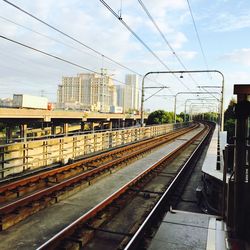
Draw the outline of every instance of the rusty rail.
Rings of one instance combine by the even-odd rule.
[[[97,205],[89,211],[80,217],[49,240],[37,249],[38,250],[56,249],[64,239],[69,238],[73,235],[75,231],[90,219],[94,218],[98,213],[104,209],[109,205],[120,197],[134,185],[153,170],[160,166],[164,162],[169,159],[173,157],[180,152],[189,145],[195,140],[203,134],[207,129],[206,127],[192,138],[188,141],[183,144],[167,155],[163,157],[147,169],[126,184],[103,201]]]
[[[140,245],[145,233],[157,219],[160,220],[156,217],[162,217],[158,216],[164,211],[165,211],[166,203],[167,200],[175,188],[178,184],[181,179],[182,181],[182,177],[186,172],[186,171],[190,164],[193,164],[194,159],[196,158],[199,153],[199,151],[206,140],[211,130],[207,130],[207,131],[205,135],[189,158],[175,177],[174,179],[162,196],[155,205],[144,221],[136,231],[133,236],[130,240],[126,245],[125,250],[134,250],[138,249],[139,244]]]
[[[159,139],[165,140],[165,139],[169,137],[169,140],[175,139],[176,137],[188,132],[198,126],[194,125],[188,128],[181,129],[180,131],[173,131],[165,135],[151,139],[145,140],[147,141],[142,141],[125,146],[124,147],[107,152],[84,159],[68,165],[54,169],[44,172],[28,177],[12,182],[2,185],[0,185],[0,194],[3,194],[5,192],[18,189],[20,187],[24,186],[28,184],[37,182],[43,179],[47,179],[48,178],[69,170],[77,168],[89,163],[92,162],[100,160],[103,158],[108,157],[112,157],[113,155],[121,153],[140,146],[145,144],[146,143],[151,143],[154,141],[159,141]],[[174,135],[173,137],[171,136]]]
[[[166,143],[163,141],[156,141],[146,147],[133,152],[122,157],[109,162],[102,165],[93,169],[83,173],[61,182],[50,187],[45,188],[32,194],[19,199],[1,207],[0,208],[0,215],[3,216],[12,212],[33,202],[38,201],[43,198],[46,197],[56,196],[56,193],[68,187],[71,187],[80,182],[97,174],[106,170],[122,163],[127,160],[135,157],[145,152],[150,150],[163,143]],[[188,131],[182,131],[171,136],[171,139],[173,139],[187,132]],[[190,131],[191,129],[187,130]]]

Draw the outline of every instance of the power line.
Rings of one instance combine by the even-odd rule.
[[[170,69],[160,58],[143,40],[137,35],[135,31],[134,31],[129,27],[125,21],[123,21],[122,17],[119,16],[104,0],[100,0],[101,3],[117,18],[130,32],[150,53],[166,68],[170,71],[171,71]],[[176,79],[184,86],[189,90],[190,90],[188,86],[184,83],[174,74],[173,74]]]
[[[182,67],[187,71],[187,69],[183,62],[182,62],[180,58],[175,51],[160,28],[155,21],[147,8],[144,3],[140,0],[138,0],[139,3],[151,21],[154,25],[169,48],[172,52],[172,53],[176,58]],[[189,74],[190,78],[197,84],[197,83],[194,79],[190,73]]]
[[[17,44],[21,46],[37,52],[50,57],[69,64],[74,66],[85,70],[95,74],[103,76],[103,74],[95,71],[86,67],[80,65],[76,63],[72,62],[68,60],[52,54],[35,48],[17,41],[9,38],[5,36],[0,35],[0,39],[1,38],[10,42]],[[117,79],[111,77],[109,78],[115,81],[120,83],[125,84],[125,83]]]
[[[209,69],[205,54],[203,48],[200,37],[198,31],[195,20],[193,14],[189,0],[187,0],[187,2],[190,14],[191,15],[193,24],[197,38],[200,48],[203,58],[205,65],[208,71],[208,69]]]
[[[17,9],[22,12],[33,18],[47,26],[65,36],[69,38],[79,44],[80,44],[86,48],[105,58],[122,67],[125,68],[130,71],[134,73],[139,75],[139,73],[131,69],[124,65],[109,57],[87,45],[79,40],[57,28],[39,18],[27,11],[18,6],[7,0],[3,0],[3,1]]]
[[[38,35],[46,38],[50,40],[54,41],[63,45],[70,48],[88,55],[93,56],[97,58],[98,58],[98,57],[91,54],[85,51],[81,50],[78,48],[72,46],[59,40],[52,37],[39,32],[32,29],[28,27],[18,23],[14,21],[9,19],[2,16],[0,16],[0,20],[1,19],[8,22],[20,27],[34,33]]]
[[[175,57],[176,57],[178,61],[185,70],[188,71],[188,70],[179,57],[176,53],[175,51],[169,42],[166,37],[161,30],[153,18],[143,2],[141,1],[143,0],[138,0],[139,4],[140,4],[147,15],[158,31],[167,45],[170,49]],[[188,74],[190,77],[195,83],[198,87],[198,84],[189,72]],[[208,90],[204,89],[204,91],[209,93]],[[210,94],[211,96],[215,97],[214,95]]]
[[[22,12],[36,20],[41,23],[49,27],[54,30],[70,39],[97,54],[103,58],[105,58],[110,61],[116,64],[125,69],[129,70],[129,71],[142,77],[143,77],[143,75],[117,61],[105,55],[99,51],[87,45],[79,40],[68,34],[48,23],[39,18],[27,11],[18,6],[11,2],[7,0],[2,0],[6,3],[17,9]],[[151,81],[152,81],[149,77],[148,79]]]

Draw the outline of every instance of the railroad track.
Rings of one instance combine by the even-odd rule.
[[[152,224],[156,215],[162,210],[162,204],[169,206],[167,200],[172,192],[187,170],[189,166],[194,160],[206,139],[210,130],[207,124],[204,129],[183,144],[167,155],[160,159],[154,164],[134,178],[99,204],[80,217],[38,248],[39,250],[50,249],[99,249],[104,246],[108,249],[137,249],[145,232],[145,228]],[[167,165],[184,151],[189,150],[192,148],[190,154],[182,165],[176,168],[176,166],[171,168]]]
[[[190,127],[169,133],[168,134],[126,146],[98,155],[55,169],[44,172],[12,182],[0,186],[0,208],[1,230],[6,229],[11,226],[28,217],[28,216],[57,202],[88,186],[96,181],[101,177],[112,173],[137,158],[142,156],[159,146],[173,140],[182,135],[198,127],[197,124]]]

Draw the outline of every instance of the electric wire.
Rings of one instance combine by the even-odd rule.
[[[105,58],[122,67],[125,68],[130,71],[134,73],[139,75],[139,73],[133,70],[111,58],[107,56],[93,48],[87,45],[79,40],[59,29],[46,22],[39,18],[27,11],[18,6],[7,0],[1,0],[3,1],[17,9],[22,12],[33,18],[47,26],[65,36],[69,38],[79,44],[80,44],[86,48]]]
[[[139,3],[151,21],[154,25],[169,48],[174,56],[175,56],[177,60],[180,64],[186,71],[188,70],[175,51],[168,40],[167,39],[163,32],[161,31],[160,27],[159,27],[154,19],[145,5],[142,1],[143,0],[138,0]],[[190,78],[197,84],[197,83],[190,73],[189,74]]]
[[[170,71],[171,71],[170,69],[161,59],[144,41],[137,35],[135,31],[133,31],[123,19],[103,0],[100,0],[101,3],[117,18],[130,32],[149,52],[166,68]],[[184,86],[189,90],[190,90],[188,86],[183,82],[173,73],[173,76]]]
[[[139,73],[123,64],[115,60],[110,57],[105,55],[99,51],[93,48],[77,39],[61,30],[46,22],[34,15],[20,7],[13,3],[7,0],[1,0],[13,7],[24,13],[29,16],[41,23],[45,25],[63,35],[77,43],[83,46],[88,49],[97,54],[103,58],[105,58],[110,61],[131,72],[140,76],[141,77],[143,77],[143,74]],[[149,78],[146,78],[149,80],[155,82]],[[158,82],[155,83],[159,84]]]
[[[199,45],[203,58],[205,65],[208,71],[208,69],[209,69],[206,57],[204,51],[201,41],[198,31],[195,20],[193,14],[189,0],[186,0],[188,5],[189,10],[192,20],[195,31]]]
[[[175,51],[160,28],[157,24],[154,19],[145,5],[142,1],[143,0],[138,0],[139,3],[151,21],[154,25],[155,27],[158,31],[165,42],[182,67],[187,71],[189,71],[188,70]],[[190,73],[188,73],[189,77],[193,80],[196,85],[198,86],[198,84],[195,79],[194,79]],[[208,93],[209,93],[209,91],[205,89],[203,90]],[[216,97],[212,94],[209,94],[214,97]],[[203,49],[202,50],[203,52]],[[207,68],[208,70],[208,67]]]
[[[20,27],[29,31],[38,35],[46,38],[50,40],[61,44],[67,47],[75,50],[80,52],[94,57],[98,59],[99,57],[96,56],[80,49],[63,42],[50,36],[44,34],[32,29],[28,27],[18,23],[14,21],[9,19],[2,16],[0,16],[0,20],[1,19],[8,22]]]
[[[2,35],[0,35],[0,39],[1,38],[10,42],[17,44],[21,46],[37,52],[50,57],[69,64],[74,66],[85,70],[98,75],[103,76],[103,74],[88,68],[78,64],[70,61],[66,59],[60,57],[52,54],[35,48],[23,43],[17,41]],[[117,79],[113,78],[109,76],[109,78],[113,80],[122,84],[126,84],[125,83]]]
[[[28,12],[16,5],[7,0],[3,0],[3,1],[17,9],[28,15],[33,18],[49,27],[54,30],[71,39],[80,44],[86,48],[92,51],[118,65],[142,77],[142,74],[141,74],[126,66],[107,56],[85,44],[71,36],[62,31],[57,28],[56,28],[42,20],[32,14]],[[188,1],[190,11],[194,24],[195,28],[197,32],[199,42],[201,46],[201,44],[196,26],[194,20],[189,2]],[[120,21],[122,21],[121,15],[119,18],[119,16],[117,17],[117,15],[110,7],[110,10]],[[201,47],[202,53],[205,60],[206,61],[204,52],[202,46]],[[177,78],[185,87],[189,89],[179,78]],[[123,84],[125,84],[124,83],[116,79],[113,79]],[[156,82],[148,78],[147,79],[153,82]],[[59,42],[58,40],[51,38],[55,41]],[[40,35],[44,35],[46,37],[46,35],[40,33]],[[65,45],[67,44],[60,42]],[[84,69],[85,69],[85,67],[81,67]],[[170,89],[168,90],[171,92],[172,92]],[[47,36],[48,39],[50,37],[48,36]],[[73,48],[72,46],[68,45],[69,46]],[[104,4],[102,0],[101,2]],[[37,34],[40,32],[36,32]],[[129,28],[128,25],[127,28]],[[21,26],[23,25],[18,25]],[[86,53],[88,52],[83,52]]]

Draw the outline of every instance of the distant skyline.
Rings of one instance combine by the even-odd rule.
[[[166,70],[164,66],[160,64],[98,0],[88,1],[74,0],[70,1],[42,0],[31,1],[25,0],[21,1],[13,0],[13,3],[63,31],[107,56],[142,74],[149,71]],[[212,2],[207,0],[189,0],[209,68],[222,71],[225,76],[225,109],[233,95],[233,84],[250,83],[250,49],[249,42],[250,20],[250,1],[216,0]],[[45,56],[4,40],[0,38],[0,98],[10,97],[15,93],[21,93],[47,96],[50,101],[56,101],[56,90],[63,76],[71,76],[81,73],[88,72],[81,69]],[[0,35],[4,36],[71,61],[98,72],[103,68],[107,68],[110,74],[120,81],[125,82],[125,74],[130,74],[131,72],[113,63],[54,31],[0,0]],[[188,70],[206,69],[186,0],[159,0],[155,1],[143,0],[143,2],[173,48]],[[121,14],[122,20],[126,22],[129,26],[160,58],[171,70],[184,70],[170,50],[141,7],[138,1],[126,0],[121,1],[107,0],[107,2],[117,14]],[[167,85],[169,89],[162,90],[159,94],[171,95],[181,91],[188,91],[176,78],[180,79],[190,90],[199,90],[196,85],[221,85],[220,77],[215,74],[194,74],[191,79],[187,74],[182,78],[164,75],[154,75],[150,78],[157,82],[146,81],[146,86],[155,86],[159,83]],[[171,111],[173,107],[173,101],[171,97],[156,97],[147,101],[145,107],[153,110],[161,108]],[[194,96],[179,97],[177,113],[184,110],[184,100]],[[152,94],[155,90],[146,90],[146,96]],[[139,87],[142,82],[139,78]]]

